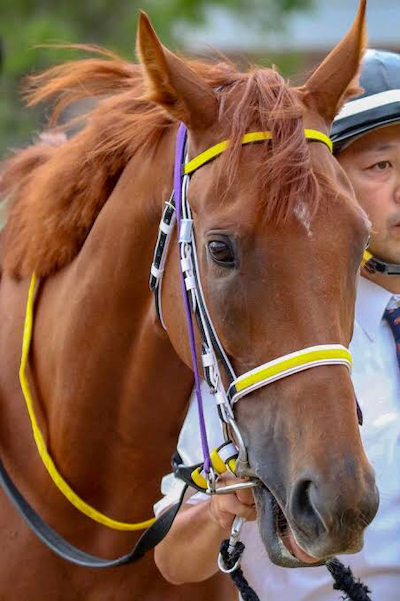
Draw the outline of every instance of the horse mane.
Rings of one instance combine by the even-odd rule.
[[[130,63],[105,50],[89,46],[78,47],[96,53],[97,57],[64,63],[29,79],[27,98],[29,107],[44,101],[56,100],[49,123],[50,133],[43,135],[30,147],[20,150],[5,162],[0,177],[0,197],[9,199],[9,209],[5,232],[3,270],[17,277],[29,276],[34,270],[40,278],[49,275],[67,264],[77,255],[101,209],[107,200],[123,170],[133,156],[153,152],[165,134],[178,124],[164,110],[147,99],[142,66]],[[220,101],[219,121],[224,135],[232,141],[228,149],[219,159],[220,174],[224,174],[227,193],[234,184],[242,150],[240,139],[257,123],[260,129],[273,131],[272,143],[260,144],[260,165],[256,199],[262,204],[266,219],[282,223],[292,214],[299,198],[308,200],[311,212],[317,201],[317,183],[311,167],[309,149],[303,133],[302,109],[295,93],[274,69],[255,68],[247,73],[240,72],[228,61],[213,63],[189,60],[190,67],[195,70],[215,89]],[[92,97],[97,99],[95,107],[83,116],[83,128],[69,139],[51,132],[65,108],[73,102]]]

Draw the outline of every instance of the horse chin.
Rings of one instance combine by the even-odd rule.
[[[270,490],[263,485],[254,489],[254,495],[256,503],[258,516],[258,523],[261,536],[271,562],[279,566],[296,568],[303,567],[313,567],[324,565],[327,558],[319,559],[311,556],[298,545],[292,530],[278,502]]]

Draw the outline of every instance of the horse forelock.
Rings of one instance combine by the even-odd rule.
[[[227,195],[235,185],[242,152],[241,140],[243,135],[256,126],[260,131],[272,131],[272,140],[258,145],[257,162],[257,177],[252,183],[252,196],[256,201],[265,221],[280,223],[284,222],[298,210],[299,203],[307,208],[307,213],[311,216],[316,211],[319,195],[319,187],[312,168],[310,150],[304,134],[303,109],[294,91],[275,69],[263,69],[259,68],[247,73],[230,86],[221,100],[221,119],[225,126],[226,137],[230,138],[232,143],[220,160],[220,172],[225,174]]]
[[[27,276],[35,270],[39,276],[45,276],[69,263],[79,251],[101,209],[112,191],[122,171],[132,157],[152,152],[166,133],[171,131],[177,124],[164,110],[146,99],[144,78],[141,68],[104,51],[98,51],[105,56],[63,64],[30,79],[29,104],[56,99],[51,124],[69,104],[86,97],[97,97],[98,101],[93,109],[84,116],[84,128],[73,137],[55,144],[43,139],[13,157],[4,165],[0,194],[12,196],[6,230],[4,269],[15,275]],[[255,123],[259,129],[272,131],[273,141],[259,145],[259,166],[256,196],[266,220],[285,221],[294,211],[299,200],[306,201],[312,213],[318,199],[318,186],[311,167],[310,153],[303,129],[302,108],[294,92],[274,69],[255,69],[247,73],[240,72],[228,61],[213,63],[190,61],[190,65],[216,90],[220,101],[219,122],[225,137],[232,141],[228,149],[218,160],[220,172],[227,178],[227,193],[235,185],[242,149],[240,139]]]

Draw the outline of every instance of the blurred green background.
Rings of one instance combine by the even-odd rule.
[[[266,32],[279,29],[283,26],[288,15],[294,11],[310,8],[312,0],[199,0],[81,0],[0,0],[0,22],[1,62],[0,83],[1,87],[0,102],[0,158],[10,149],[27,143],[34,132],[42,128],[46,118],[46,107],[36,110],[24,108],[20,97],[24,76],[41,70],[55,63],[80,56],[77,52],[37,47],[38,45],[56,43],[77,43],[96,44],[118,52],[133,61],[138,8],[144,9],[148,13],[162,41],[172,49],[187,50],[187,40],[182,42],[182,32],[192,28],[206,28],[212,10],[220,9],[249,24],[249,28]],[[286,53],[281,56],[269,56],[269,62],[276,62],[285,73],[290,73],[299,66],[294,53]],[[261,62],[263,56],[249,56]]]
[[[353,21],[360,0],[0,0],[0,160],[14,149],[28,144],[34,134],[44,127],[50,108],[45,106],[34,110],[25,108],[20,100],[24,77],[57,63],[80,57],[76,51],[40,47],[40,45],[73,43],[96,44],[112,50],[131,60],[136,60],[134,52],[138,9],[143,9],[148,13],[162,41],[171,49],[205,57],[215,54],[219,50],[245,67],[250,62],[267,65],[276,64],[283,74],[290,77],[293,83],[300,83],[306,75],[342,37]],[[369,0],[367,15],[370,46],[400,52],[400,0]],[[0,201],[0,228],[3,208]]]

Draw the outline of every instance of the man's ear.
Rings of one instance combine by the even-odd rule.
[[[148,91],[146,98],[162,106],[174,118],[185,123],[190,129],[203,129],[211,126],[217,118],[218,112],[218,103],[212,88],[182,60],[163,46],[157,36],[146,14],[141,11],[139,15],[137,42],[137,54],[144,69]]]
[[[304,85],[300,89],[305,103],[320,114],[329,126],[345,101],[352,96],[357,95],[362,91],[358,84],[358,77],[361,60],[365,51],[367,42],[366,27],[366,0],[360,0],[357,16],[350,30],[336,47],[329,54]]]

